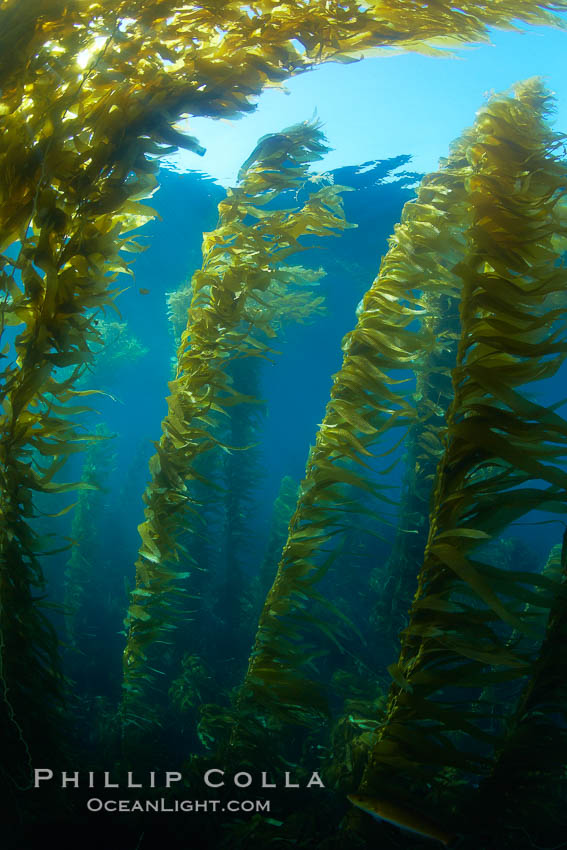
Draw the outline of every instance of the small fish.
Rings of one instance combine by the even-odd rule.
[[[139,294],[142,295],[148,295],[150,292],[151,291],[147,288],[140,288],[139,290]]]
[[[445,846],[450,846],[457,837],[455,834],[449,833],[425,816],[403,805],[386,800],[359,794],[351,794],[346,797],[353,805],[380,821],[386,821],[401,829],[439,841]]]

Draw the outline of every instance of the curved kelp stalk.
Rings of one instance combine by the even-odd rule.
[[[198,506],[190,489],[191,481],[204,481],[196,467],[196,460],[211,449],[229,448],[224,443],[225,418],[234,406],[258,401],[235,390],[229,374],[233,361],[251,357],[266,357],[272,349],[256,335],[265,322],[261,308],[265,292],[290,280],[286,266],[279,272],[280,264],[305,247],[299,239],[336,233],[346,226],[340,197],[341,187],[327,186],[311,194],[303,206],[276,208],[269,206],[287,190],[297,190],[307,179],[309,164],[327,151],[317,123],[306,122],[262,139],[248,160],[240,184],[220,203],[218,228],[206,235],[203,244],[203,267],[193,275],[193,296],[187,324],[178,353],[177,378],[169,384],[168,413],[162,424],[163,433],[150,464],[151,480],[145,494],[145,521],[138,527],[142,540],[136,567],[136,584],[127,616],[127,642],[124,654],[124,719],[137,723],[146,685],[151,679],[147,654],[153,643],[164,638],[174,626],[172,593],[177,583],[190,573],[177,571],[176,563],[182,559],[191,568],[191,555],[181,552],[177,539],[180,529],[199,528]],[[281,296],[283,311],[286,297],[285,287]]]
[[[273,586],[267,596],[238,705],[263,706],[269,714],[289,722],[308,723],[327,712],[323,688],[313,679],[313,657],[321,652],[321,642],[338,641],[346,619],[317,588],[338,550],[341,533],[352,524],[352,516],[370,514],[370,522],[389,522],[384,513],[393,502],[377,482],[393,468],[391,456],[406,436],[409,426],[420,434],[418,463],[436,463],[438,443],[435,431],[437,409],[427,388],[436,352],[451,351],[454,334],[434,312],[442,302],[459,296],[458,280],[451,268],[462,258],[461,220],[463,212],[464,186],[462,168],[465,139],[440,171],[424,178],[416,200],[407,203],[375,282],[363,299],[356,328],[343,339],[344,362],[334,381],[326,413],[309,456],[305,475]],[[412,397],[411,369],[417,373],[423,399]],[[371,500],[372,511],[354,503],[357,491]],[[447,367],[437,364],[435,370],[443,375]]]
[[[230,103],[232,108],[251,110],[249,96],[258,94],[266,83],[274,83],[324,60],[346,61],[374,47],[423,52],[432,55],[446,55],[448,48],[489,40],[488,27],[509,29],[515,21],[536,25],[562,26],[562,21],[554,12],[567,10],[565,0],[538,3],[533,0],[501,0],[491,5],[475,0],[465,0],[457,6],[447,0],[425,6],[398,0],[361,6],[353,0],[332,7],[324,0],[303,4],[297,1],[263,0],[255,6],[252,19],[245,7],[226,0],[215,5],[214,10],[191,4],[180,5],[174,0],[124,0],[117,2],[102,0],[94,6],[73,2],[33,0],[2,0],[0,7],[0,84],[8,89],[21,83],[19,67],[26,67],[45,47],[52,52],[55,66],[64,74],[61,54],[88,50],[91,55],[101,47],[92,40],[111,29],[117,29],[122,55],[113,57],[122,66],[123,77],[113,74],[114,68],[98,84],[103,95],[122,82],[148,73],[144,84],[161,86],[162,80],[151,80],[152,65],[171,78],[175,76],[184,83],[202,114],[222,114]],[[174,131],[163,126],[163,134],[169,143],[178,144]],[[162,57],[172,64],[159,67]]]
[[[502,738],[504,717],[510,693],[534,667],[548,616],[559,586],[541,574],[507,569],[491,561],[488,542],[532,510],[567,512],[567,475],[562,467],[567,451],[567,422],[551,407],[529,400],[522,387],[555,375],[567,356],[565,309],[567,270],[559,262],[567,235],[563,202],[567,169],[555,152],[563,146],[563,137],[553,133],[545,121],[551,100],[537,79],[515,86],[515,96],[494,97],[479,112],[466,153],[470,169],[466,182],[469,210],[464,226],[468,254],[456,270],[462,278],[461,335],[453,381],[454,399],[448,412],[443,455],[436,477],[428,542],[407,629],[403,630],[400,660],[389,669],[393,677],[385,723],[381,728],[359,790],[366,795],[395,794],[398,801],[413,785],[423,793],[424,782],[442,782],[447,769],[465,781],[473,774],[486,775]],[[488,686],[494,685],[493,702],[487,702]],[[497,713],[502,721],[494,727]]]
[[[95,316],[114,301],[113,283],[119,271],[128,271],[120,252],[124,248],[137,249],[125,232],[152,217],[130,202],[132,195],[142,195],[156,184],[149,172],[156,168],[142,157],[146,140],[137,153],[138,161],[116,165],[109,150],[105,127],[86,131],[79,102],[92,67],[86,72],[70,58],[87,46],[90,36],[74,22],[70,8],[60,8],[65,47],[52,40],[54,32],[36,4],[19,5],[4,3],[0,7],[0,39],[2,58],[18,43],[17,60],[2,69],[2,100],[0,104],[0,252],[0,328],[5,366],[2,373],[0,439],[0,707],[4,735],[3,762],[15,785],[28,770],[32,756],[48,751],[62,696],[56,635],[45,612],[43,571],[38,557],[51,546],[39,538],[29,521],[37,513],[34,505],[36,493],[64,494],[78,485],[62,483],[57,477],[67,458],[93,439],[72,421],[87,410],[76,398],[91,392],[77,389],[77,381],[100,339]],[[64,68],[56,58],[63,49],[71,55]],[[44,721],[40,727],[36,721],[39,711]],[[57,371],[70,367],[70,376]]]
[[[500,0],[495,6],[473,0],[456,6],[447,0],[425,6],[398,0],[361,6],[353,0],[333,7],[323,0],[308,3],[262,0],[251,17],[247,7],[224,0],[211,9],[169,0],[103,0],[96,4],[5,0],[0,3],[0,84],[2,92],[1,116],[9,151],[2,168],[11,176],[9,216],[0,224],[0,250],[17,238],[37,195],[34,175],[41,169],[55,193],[46,192],[42,200],[43,215],[52,217],[62,227],[65,212],[58,186],[65,187],[67,203],[88,194],[88,186],[99,184],[102,170],[113,190],[99,197],[98,213],[116,211],[133,194],[125,188],[127,174],[153,171],[143,154],[181,146],[202,156],[204,150],[195,139],[180,132],[174,124],[183,114],[226,118],[254,110],[253,99],[265,89],[326,60],[345,61],[381,47],[446,55],[445,47],[488,40],[488,27],[508,27],[514,21],[563,27],[563,21],[552,12],[567,10],[566,0],[544,3],[527,0]]]

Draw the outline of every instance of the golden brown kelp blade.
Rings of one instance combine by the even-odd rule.
[[[246,319],[257,329],[259,338],[264,336],[275,338],[286,325],[293,322],[306,323],[324,312],[324,296],[317,295],[313,289],[326,274],[323,268],[312,269],[299,265],[287,266],[282,264],[278,269],[277,277],[273,278],[268,288],[261,296],[257,293],[254,300],[246,305]],[[191,280],[174,290],[167,293],[168,317],[172,327],[173,335],[179,345],[187,323],[187,314],[190,307],[192,294]]]
[[[387,718],[379,734],[360,789],[362,793],[376,794],[385,782],[401,788],[441,778],[448,767],[469,774],[486,774],[502,738],[503,724],[485,721],[504,716],[505,697],[498,699],[500,684],[521,680],[534,664],[558,586],[542,575],[521,570],[507,571],[491,559],[486,543],[534,508],[563,513],[567,510],[567,475],[563,467],[567,451],[567,422],[551,408],[527,399],[522,387],[555,374],[567,355],[566,329],[556,300],[565,301],[567,270],[559,262],[567,234],[562,208],[567,167],[557,156],[564,137],[553,133],[545,121],[551,99],[537,79],[516,85],[514,94],[492,98],[479,112],[466,148],[468,209],[463,225],[467,247],[465,259],[456,269],[462,279],[461,332],[457,361],[453,374],[454,399],[448,414],[443,457],[438,467],[428,541],[408,626],[403,632],[400,659],[393,667]],[[494,703],[479,700],[489,683],[495,685]],[[518,633],[513,645],[509,639],[514,628]]]
[[[49,149],[40,142],[48,113],[39,114],[40,106],[31,96],[20,103],[14,102],[11,114],[1,114],[0,153],[0,240],[3,248],[13,245],[9,256],[0,256],[0,286],[4,295],[0,307],[0,329],[11,328],[16,333],[9,346],[2,375],[0,426],[0,551],[1,663],[4,694],[1,707],[6,719],[6,764],[27,764],[29,751],[37,758],[48,746],[50,722],[56,723],[56,704],[61,695],[61,679],[57,665],[57,640],[40,602],[45,589],[39,557],[45,550],[31,525],[36,493],[59,494],[83,486],[62,482],[59,474],[68,458],[94,439],[75,420],[89,409],[81,402],[94,391],[77,389],[77,382],[100,339],[95,315],[113,302],[116,273],[128,269],[119,252],[124,246],[134,246],[125,235],[135,219],[124,211],[111,215],[94,213],[92,206],[104,193],[106,176],[99,174],[80,188],[78,178],[70,191],[67,181],[76,179],[81,162],[62,129],[59,133],[51,126]],[[148,184],[144,173],[139,182],[133,173],[117,207],[123,208],[131,194],[142,193]],[[40,704],[45,715],[45,732],[41,735],[35,722]],[[57,142],[68,149],[55,157]],[[138,213],[135,221],[142,223],[147,218]],[[64,378],[59,369],[71,367]],[[9,107],[12,94],[4,91]],[[21,776],[14,766],[13,776]]]
[[[177,537],[181,528],[190,533],[197,509],[190,483],[201,479],[195,465],[196,459],[204,453],[224,447],[224,420],[232,407],[255,400],[236,391],[230,379],[230,363],[235,359],[263,356],[271,349],[257,337],[266,325],[265,309],[273,317],[273,308],[264,306],[264,296],[280,298],[285,313],[286,285],[291,279],[287,265],[280,270],[281,262],[302,249],[301,236],[322,236],[346,228],[338,186],[326,187],[310,195],[304,205],[279,209],[268,206],[283,190],[297,189],[306,181],[309,162],[318,158],[325,149],[323,135],[316,124],[308,122],[283,130],[281,148],[269,147],[265,162],[259,153],[239,184],[219,205],[218,228],[204,236],[202,268],[193,275],[191,309],[178,352],[177,378],[169,384],[168,413],[162,425],[163,433],[150,464],[152,480],[145,493],[145,521],[139,528],[142,541],[136,566],[136,584],[127,618],[128,637],[124,657],[124,713],[127,720],[129,705],[140,701],[149,678],[146,660],[151,645],[175,625],[170,592],[181,577],[175,566],[181,559]]]
[[[66,112],[66,120],[87,147],[90,133],[105,125],[109,147],[124,145],[124,152],[137,144],[130,131],[147,132],[156,142],[184,146],[202,153],[198,144],[182,137],[172,125],[182,112],[213,117],[253,110],[251,99],[268,84],[276,84],[318,62],[352,57],[382,47],[435,53],[438,48],[488,40],[488,27],[510,27],[516,22],[562,26],[562,20],[554,12],[567,10],[566,2],[537,3],[532,0],[499,0],[490,4],[480,2],[415,4],[400,0],[361,5],[352,0],[334,7],[321,0],[307,4],[267,0],[255,6],[253,24],[246,8],[235,2],[216,3],[214,10],[167,0],[82,3],[4,0],[0,5],[0,79],[4,96],[21,98],[24,85],[33,83],[32,99],[48,107],[45,119],[55,124],[56,117],[48,108],[60,101]],[[67,87],[58,97],[57,88],[72,81],[77,70],[85,71],[77,94]],[[97,168],[102,162],[97,156],[92,162]],[[73,100],[82,108],[73,111]]]

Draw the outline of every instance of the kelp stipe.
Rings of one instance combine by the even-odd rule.
[[[303,236],[325,236],[347,227],[341,204],[341,186],[327,186],[311,194],[303,205],[276,209],[268,205],[287,189],[299,189],[307,178],[309,165],[327,150],[317,123],[305,122],[261,140],[251,156],[240,183],[219,206],[218,228],[204,236],[202,268],[193,276],[191,309],[178,353],[177,377],[170,384],[167,415],[162,425],[163,433],[150,464],[151,480],[145,494],[145,521],[139,528],[142,541],[136,566],[136,583],[127,617],[127,642],[124,654],[124,693],[122,712],[127,725],[130,705],[138,718],[146,687],[151,678],[146,656],[152,645],[176,625],[172,595],[176,582],[189,576],[186,569],[180,576],[174,564],[181,559],[177,536],[182,525],[185,532],[198,528],[199,518],[190,484],[194,479],[207,483],[195,468],[195,459],[210,451],[225,448],[224,418],[235,405],[255,403],[256,399],[235,390],[229,371],[234,360],[265,358],[272,348],[256,334],[267,327],[265,309],[273,316],[271,305],[264,306],[264,293],[274,292],[285,306],[287,285],[294,280],[282,262],[305,247],[298,240]],[[184,556],[188,567],[191,552]]]
[[[461,334],[453,377],[454,399],[448,412],[443,457],[438,468],[425,556],[398,663],[390,668],[394,681],[390,691],[386,721],[380,731],[360,787],[363,794],[380,794],[386,789],[402,797],[412,788],[422,796],[424,781],[432,784],[442,796],[445,771],[456,769],[455,778],[487,775],[502,739],[504,717],[512,711],[505,697],[492,704],[485,698],[489,684],[503,695],[508,683],[519,682],[531,671],[542,641],[546,617],[555,600],[558,585],[538,573],[505,570],[491,561],[482,545],[532,509],[567,512],[567,475],[562,467],[567,451],[567,422],[549,407],[527,399],[520,387],[555,375],[567,356],[563,308],[555,307],[556,298],[564,299],[567,271],[559,262],[567,234],[562,206],[567,167],[556,155],[564,140],[545,123],[550,98],[537,79],[516,85],[515,96],[496,97],[480,110],[466,151],[468,210],[465,222],[466,258],[456,269],[462,279]],[[512,645],[509,639],[514,629],[517,636]]]

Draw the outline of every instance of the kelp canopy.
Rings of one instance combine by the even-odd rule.
[[[567,11],[567,2],[537,3],[520,0],[487,3],[325,2],[181,4],[174,2],[57,2],[2,0],[0,7],[0,260],[2,356],[0,439],[0,716],[5,734],[2,757],[12,785],[26,785],[33,757],[46,751],[59,721],[63,686],[55,632],[41,605],[44,583],[41,557],[50,546],[32,527],[38,494],[63,494],[89,483],[64,483],[60,474],[70,456],[98,439],[79,425],[89,391],[78,383],[102,340],[96,316],[114,305],[119,273],[132,274],[125,255],[142,249],[131,233],[155,216],[142,202],[157,188],[157,156],[180,146],[203,156],[199,142],[174,127],[180,116],[236,117],[252,110],[255,95],[325,60],[348,61],[383,48],[444,55],[447,48],[488,39],[488,26],[511,27],[515,21],[563,26],[555,12]],[[530,670],[542,636],[524,628],[534,617],[515,609],[535,594],[525,584],[543,588],[536,601],[545,614],[557,589],[555,583],[525,575],[503,578],[497,567],[476,558],[476,544],[534,506],[564,510],[564,422],[557,413],[520,395],[517,386],[554,374],[565,355],[560,308],[549,307],[550,298],[564,289],[563,273],[554,269],[562,243],[564,167],[552,154],[558,142],[539,122],[547,97],[532,83],[503,105],[482,112],[476,136],[466,141],[458,191],[467,248],[456,237],[451,272],[443,265],[442,280],[462,281],[460,346],[453,375],[453,394],[432,503],[432,524],[421,577],[383,727],[364,784],[372,786],[383,763],[472,766],[465,756],[450,758],[452,733],[486,738],[466,713],[457,714],[437,697],[449,670],[476,682],[485,665],[504,667],[500,681]],[[327,710],[316,689],[299,681],[297,659],[309,667],[310,655],[279,636],[303,584],[315,598],[314,581],[326,568],[313,566],[312,555],[328,538],[328,517],[318,503],[341,496],[344,484],[374,491],[349,465],[367,457],[375,437],[399,422],[410,426],[418,409],[381,367],[408,370],[450,333],[438,328],[414,270],[410,281],[398,279],[413,250],[392,260],[390,289],[368,294],[361,321],[347,343],[345,367],[336,384],[294,520],[275,588],[269,596],[240,702],[252,692],[268,706],[302,721],[314,708],[301,695],[316,693],[315,714]],[[182,456],[188,444],[221,445],[206,432],[208,407],[231,398],[231,388],[214,359],[226,357],[222,333],[210,324],[203,295],[213,304],[213,283],[206,267],[196,279],[192,323],[182,342],[169,415],[152,469],[135,597],[128,614],[127,685],[139,696],[139,662],[163,621],[160,596],[174,580],[162,563],[178,551],[170,537],[195,449]],[[236,230],[259,192],[288,187],[304,177],[305,149],[289,175],[274,162],[269,190],[262,182],[262,158],[252,158],[243,174],[247,198],[239,211],[237,189],[223,210]],[[306,231],[344,226],[335,190],[327,187],[303,214],[285,221],[289,244]],[[207,368],[200,400],[186,384],[201,332],[201,363]],[[425,189],[416,254],[432,232],[426,207],[437,205]],[[502,622],[530,636],[514,653],[499,630]],[[231,303],[222,290],[217,307],[225,320],[238,313],[240,290]],[[440,447],[432,434],[421,448],[429,460]],[[555,611],[548,634],[563,634],[561,612]],[[271,277],[261,267],[245,269],[250,279]],[[415,742],[422,723],[439,732]],[[54,507],[54,517],[70,508],[67,501]],[[215,261],[217,245],[207,244],[205,253]],[[317,132],[304,145],[317,151]],[[421,332],[414,334],[413,319],[424,320]],[[378,353],[379,366],[362,362]],[[183,474],[174,468],[180,456],[185,463]],[[534,480],[548,482],[544,489],[530,486]],[[44,724],[35,723],[40,705]],[[262,209],[255,210],[261,231]]]

